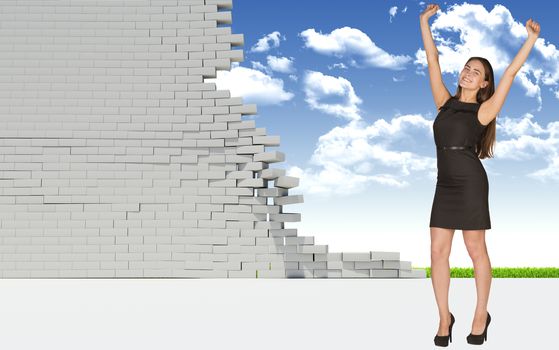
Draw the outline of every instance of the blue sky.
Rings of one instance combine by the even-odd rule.
[[[280,135],[280,146],[267,148],[286,153],[286,161],[271,166],[286,169],[288,175],[300,177],[300,186],[290,190],[290,194],[304,194],[304,203],[284,206],[284,212],[301,212],[302,220],[285,226],[298,229],[299,236],[315,236],[315,244],[328,244],[331,252],[380,250],[401,252],[401,258],[419,266],[430,266],[429,218],[436,182],[436,154],[431,126],[437,112],[431,92],[419,25],[419,15],[427,3],[416,1],[278,1],[233,0],[231,32],[244,35],[244,61],[233,65],[231,71],[220,71],[215,81],[219,89],[230,89],[232,96],[242,96],[244,104],[257,104],[258,115],[244,117],[256,120],[257,127],[265,128],[268,135]],[[440,2],[441,11],[429,20],[438,50],[445,83],[451,94],[456,90],[458,73],[469,56],[484,56],[492,63],[497,85],[503,71],[513,59],[526,37],[525,23],[530,17],[542,25],[539,39],[516,78],[497,120],[497,141],[494,158],[481,160],[489,176],[489,201],[492,229],[486,231],[486,241],[493,266],[559,266],[558,248],[559,206],[556,199],[559,192],[559,63],[559,30],[555,20],[556,8],[544,1],[516,2],[488,2]],[[456,230],[451,259],[451,266],[471,266],[460,230]]]

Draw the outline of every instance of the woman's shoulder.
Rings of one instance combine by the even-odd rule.
[[[439,108],[438,106],[438,110],[442,110],[444,108],[448,107],[448,106],[450,102],[450,101],[455,97],[451,95]]]
[[[451,101],[456,97],[451,95],[439,108],[438,106],[438,110],[441,111],[450,107],[450,106],[453,102]]]

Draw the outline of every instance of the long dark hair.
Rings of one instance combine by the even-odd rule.
[[[493,157],[493,149],[496,138],[496,117],[486,126],[482,135],[481,139],[476,146],[476,153],[480,159],[489,158]],[[485,72],[484,80],[488,81],[488,85],[484,88],[480,88],[477,93],[476,98],[477,102],[480,104],[487,100],[494,94],[495,88],[494,75],[492,67],[489,61],[483,57],[473,56],[468,59],[467,63],[473,60],[478,60],[483,64]],[[455,97],[459,99],[462,91],[462,88],[459,83],[458,85]]]

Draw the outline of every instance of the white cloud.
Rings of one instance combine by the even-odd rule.
[[[242,96],[245,103],[253,103],[263,105],[276,105],[286,101],[290,100],[294,97],[293,93],[285,91],[283,85],[283,80],[271,77],[263,72],[257,70],[239,66],[237,62],[233,62],[231,71],[217,70],[217,78],[213,79],[205,79],[206,82],[215,82],[218,89],[222,90],[230,90],[232,96]]]
[[[294,71],[293,64],[293,60],[289,58],[285,57],[280,57],[269,55],[267,57],[267,62],[269,67],[274,71],[275,71],[283,73],[293,73]]]
[[[271,49],[272,48],[276,48],[280,46],[281,33],[277,31],[273,31],[275,32],[270,33],[259,39],[257,43],[252,47],[250,51],[253,52],[265,52]],[[285,40],[285,37],[282,38]]]
[[[328,195],[332,194],[343,195],[349,195],[364,190],[366,186],[375,183],[399,188],[409,186],[411,179],[415,180],[423,175],[431,180],[436,180],[436,158],[418,155],[410,151],[404,150],[398,150],[398,140],[403,140],[405,135],[420,133],[425,142],[432,142],[432,121],[426,119],[419,115],[404,115],[392,118],[390,122],[380,119],[369,125],[360,121],[352,121],[343,126],[334,128],[320,138],[310,161],[316,168],[309,168],[292,167],[288,169],[288,174],[300,178],[299,188],[308,193]]]
[[[392,22],[392,18],[394,18],[397,12],[398,7],[396,6],[394,6],[389,9],[389,14],[390,16],[389,21]]]
[[[274,72],[286,73],[289,74],[289,78],[292,80],[297,81],[297,76],[289,73],[295,73],[295,69],[293,66],[293,59],[268,55],[267,58],[267,66],[257,61],[251,61],[252,67],[254,69],[261,71],[269,76],[273,76]]]
[[[505,6],[497,4],[489,13],[482,5],[462,3],[450,6],[448,10],[438,12],[431,26],[432,31],[439,53],[439,60],[442,72],[458,75],[468,57],[473,56],[481,56],[487,58],[491,63],[498,82],[498,77],[511,62],[527,37],[527,33],[524,24],[515,20],[509,10]],[[559,84],[559,52],[553,44],[546,44],[544,39],[540,37],[536,41],[533,51],[540,54],[531,54],[518,73],[516,81],[521,84],[526,91],[527,96],[538,99],[540,111],[542,102],[540,84],[556,86]],[[415,63],[423,74],[427,64],[424,49],[419,49],[416,53]],[[445,34],[450,32],[459,34],[457,42]]]
[[[331,70],[335,68],[344,69],[348,69],[348,67],[343,63],[336,63],[332,65],[329,65],[327,66],[329,70]]]
[[[552,180],[559,181],[559,121],[549,122],[546,127],[542,127],[534,120],[532,114],[527,114],[520,118],[516,118],[502,117],[497,120],[497,133],[506,135],[512,137],[504,140],[497,140],[495,147],[495,158],[519,161],[542,159],[546,161],[547,165],[545,168],[539,169],[528,174],[529,177],[542,181]]]
[[[253,69],[262,71],[263,72],[269,75],[271,75],[272,72],[270,71],[269,67],[268,67],[257,61],[251,61],[252,67]]]
[[[500,117],[498,120],[497,126],[499,133],[503,132],[504,134],[512,136],[533,135],[538,135],[547,133],[547,130],[541,127],[538,123],[533,121],[534,116],[530,113],[527,113],[520,118]]]
[[[424,170],[430,165],[423,158],[415,155],[411,152],[390,150],[389,148],[401,140],[403,135],[410,129],[422,129],[425,138],[430,135],[430,128],[433,123],[419,115],[404,115],[392,118],[389,123],[383,119],[379,119],[369,126],[364,123],[352,122],[342,127],[336,127],[320,137],[317,147],[311,159],[311,163],[319,165],[334,161],[338,164],[349,165],[368,160],[374,159],[376,163],[389,167],[398,168],[400,175],[409,175],[411,170]]]
[[[396,180],[392,179],[390,175],[375,175],[371,176],[358,174],[336,163],[327,163],[319,170],[315,171],[309,168],[305,169],[295,166],[288,169],[286,173],[289,176],[293,176],[300,179],[298,189],[302,190],[306,193],[329,195],[335,194],[338,195],[347,195],[359,192],[371,182],[380,182],[398,187],[402,187],[406,185]]]
[[[335,29],[329,34],[318,33],[312,28],[305,30],[298,34],[305,40],[305,47],[310,48],[319,53],[339,57],[349,57],[351,66],[359,67],[360,65],[357,61],[353,60],[349,56],[354,55],[361,58],[361,65],[366,66],[384,68],[395,70],[400,70],[405,69],[405,65],[413,59],[406,55],[392,55],[380,48],[364,33],[358,29],[353,28],[347,27]]]
[[[320,72],[312,71],[305,71],[304,84],[305,100],[311,108],[322,111],[326,113],[350,120],[360,120],[358,104],[362,103],[362,100],[356,95],[352,85],[349,81],[342,77],[336,77],[325,75]],[[322,100],[336,98],[340,99],[340,103],[326,102]]]
[[[528,135],[522,135],[516,138],[497,142],[495,149],[495,157],[503,159],[524,160],[532,159],[538,156],[544,156],[547,154],[554,152],[554,146],[544,139]]]
[[[534,172],[528,175],[531,177],[542,181],[553,180],[557,181],[559,178],[559,155],[554,157],[550,158],[550,162],[547,167]]]
[[[390,18],[389,19],[390,23],[392,23],[392,19],[396,16],[398,8],[397,6],[391,6],[389,10],[389,14]],[[406,6],[399,12],[402,13],[406,13],[407,9],[407,6]]]

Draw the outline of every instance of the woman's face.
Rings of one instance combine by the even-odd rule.
[[[477,60],[472,60],[466,64],[460,74],[459,84],[462,88],[474,90],[483,88],[487,86],[488,82],[484,80],[485,72],[483,64]]]

